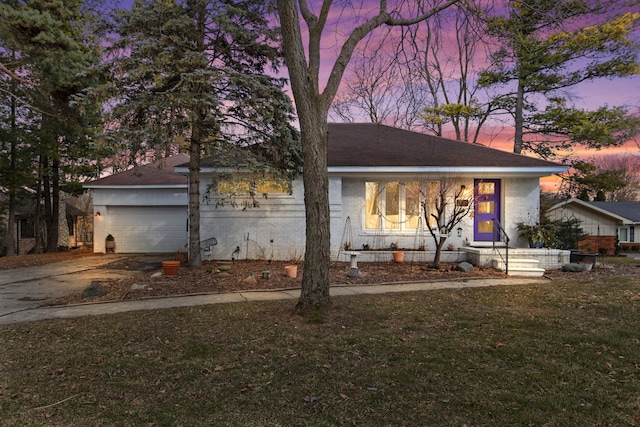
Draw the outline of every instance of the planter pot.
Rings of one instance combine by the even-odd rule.
[[[542,242],[534,242],[530,240],[529,241],[529,247],[532,248],[543,248],[544,246]]]
[[[396,263],[403,263],[404,252],[402,251],[392,251],[393,258],[393,262]]]
[[[180,266],[180,261],[163,261],[162,264],[163,268],[163,272],[165,276],[172,277],[177,275],[179,264]]]
[[[289,265],[284,267],[285,275],[287,277],[292,278],[296,278],[297,276],[297,266],[295,265]]]

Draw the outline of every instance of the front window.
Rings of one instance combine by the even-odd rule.
[[[438,183],[434,182],[421,183],[416,181],[404,182],[391,181],[389,182],[366,182],[366,204],[365,229],[406,230],[417,230],[421,223],[421,202],[426,201],[427,209],[433,209],[434,204],[428,201],[437,195]],[[428,214],[430,226],[435,226],[432,220]]]
[[[618,238],[619,242],[624,243],[628,243],[630,242],[630,238],[629,227],[619,227],[618,230]]]
[[[274,180],[259,180],[233,179],[231,180],[223,180],[217,182],[217,193],[220,194],[230,195],[239,194],[287,194],[289,191],[289,186],[285,183]]]

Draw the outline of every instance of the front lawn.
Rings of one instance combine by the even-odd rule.
[[[305,317],[292,314],[292,301],[231,304],[0,326],[0,426],[56,425],[73,426],[400,426],[640,426],[640,276],[586,281],[558,281],[532,286],[480,288],[335,298],[332,309]]]

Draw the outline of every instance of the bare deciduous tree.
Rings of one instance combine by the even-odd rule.
[[[474,16],[469,10],[456,8],[436,16],[422,24],[421,32],[411,31],[411,49],[420,52],[419,56],[424,61],[421,65],[421,77],[430,94],[431,104],[424,108],[423,117],[432,131],[439,136],[445,136],[446,126],[452,126],[456,141],[477,142],[482,127],[493,110],[493,106],[480,100],[480,90],[478,86],[476,76],[479,71],[475,68],[482,57],[487,55],[488,46],[483,42],[474,22]]]
[[[432,237],[436,247],[433,263],[433,268],[439,268],[442,249],[449,235],[472,211],[474,207],[474,191],[467,189],[465,185],[461,185],[460,180],[450,176],[442,176],[436,185],[427,185],[424,189],[424,194],[422,198],[421,196],[423,213],[425,217],[425,223]]]
[[[606,195],[606,200],[615,202],[624,201],[636,201],[640,200],[640,156],[636,155],[613,154],[595,157],[592,162],[597,168],[596,170],[600,172],[605,171],[624,171],[623,176],[626,185],[613,191]]]
[[[370,5],[361,5],[360,10],[354,2],[345,2],[343,12],[349,11],[349,16],[353,17],[353,29],[344,34],[325,85],[320,85],[321,58],[323,33],[329,19],[333,16],[331,0],[324,0],[315,14],[307,0],[277,0],[277,6],[281,28],[283,49],[300,125],[304,166],[303,170],[306,228],[305,264],[298,308],[302,310],[312,307],[319,308],[329,304],[330,225],[328,188],[327,154],[328,136],[328,112],[337,92],[347,66],[358,43],[379,27],[415,25],[456,3],[460,0],[444,0],[435,7],[400,1],[392,6],[385,0],[380,0],[379,7],[372,12]],[[308,37],[306,50],[303,44],[302,23],[306,26]],[[417,4],[418,8],[410,7]]]

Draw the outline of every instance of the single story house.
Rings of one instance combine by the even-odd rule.
[[[174,166],[188,162],[189,156],[185,154],[179,154],[148,165],[135,167],[126,171],[92,181],[83,186],[92,192],[93,198],[94,238],[94,252],[105,252],[105,240],[108,234],[115,238],[116,252],[125,253],[171,253],[186,250],[188,232],[187,227],[188,181],[186,176],[174,172]]]
[[[550,162],[485,147],[372,123],[356,124],[329,124],[328,166],[332,256],[337,257],[348,246],[350,250],[375,249],[390,249],[392,244],[405,249],[426,249],[424,256],[432,255],[435,246],[427,227],[439,229],[438,224],[426,224],[421,203],[445,185],[451,188],[451,204],[455,193],[465,193],[458,202],[473,203],[472,213],[448,236],[447,244],[455,248],[492,247],[494,238],[494,220],[498,220],[511,238],[511,245],[526,248],[529,242],[518,240],[516,226],[518,222],[537,223],[539,218],[540,177],[565,172],[567,167]],[[203,159],[201,166],[201,193],[207,201],[200,206],[201,235],[203,239],[215,237],[218,243],[211,254],[213,258],[230,258],[239,248],[241,258],[294,259],[303,256],[305,244],[305,222],[303,184],[301,177],[292,182],[290,188],[263,182],[255,188],[257,194],[266,194],[257,208],[242,208],[216,202],[224,197],[231,185],[216,175],[220,170],[215,158]],[[188,174],[187,164],[176,168],[176,172]],[[425,205],[430,211],[434,209],[434,204],[430,201]]]
[[[388,249],[393,245],[432,256],[435,245],[427,227],[440,234],[440,225],[424,219],[422,207],[434,211],[433,195],[445,186],[451,188],[450,203],[472,203],[472,211],[455,230],[449,232],[447,242],[463,260],[470,257],[457,249],[492,248],[495,240],[494,223],[498,221],[510,237],[512,247],[528,248],[528,242],[518,240],[516,226],[518,222],[537,223],[539,218],[540,177],[566,172],[567,167],[547,161],[471,144],[372,123],[329,124],[328,167],[332,257],[337,257],[345,250]],[[246,258],[295,259],[303,257],[305,245],[305,214],[302,176],[285,185],[267,181],[256,182],[250,173],[235,172],[231,183],[213,156],[201,161],[201,193],[200,220],[202,241],[215,238],[217,242],[204,256],[214,259]],[[116,239],[116,252],[180,251],[186,242],[188,165],[187,161],[171,170],[147,166],[98,180],[86,185],[94,194],[96,252],[103,250],[98,243],[111,233]],[[254,189],[259,207],[235,198],[235,203],[228,203],[230,194],[239,188]],[[150,183],[151,169],[157,174],[163,173],[164,182]]]
[[[555,205],[548,210],[547,214],[550,220],[565,220],[574,218],[580,220],[580,226],[589,236],[579,243],[580,250],[587,252],[598,252],[607,248],[607,253],[615,253],[616,241],[624,248],[629,248],[640,245],[640,202],[606,202],[600,201],[588,202],[576,198],[572,198]]]

